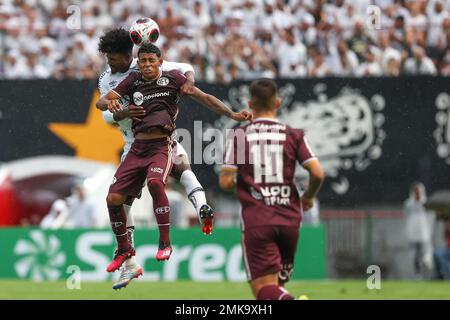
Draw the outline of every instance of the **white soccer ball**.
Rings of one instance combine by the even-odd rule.
[[[140,46],[145,43],[155,43],[159,37],[160,33],[158,24],[154,20],[150,18],[144,17],[145,18],[140,18],[135,21],[131,26],[129,30],[129,34],[132,41],[135,45]]]

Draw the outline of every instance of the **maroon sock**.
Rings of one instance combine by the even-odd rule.
[[[165,187],[162,181],[153,179],[148,182],[148,187],[153,200],[153,204],[154,212],[158,226],[160,234],[159,242],[163,245],[170,245],[170,237],[169,233],[170,229],[170,211],[169,202],[167,196],[165,192]]]
[[[126,225],[126,214],[124,210],[122,205],[118,206],[108,205],[109,216],[112,228],[117,240],[119,250],[124,249],[130,247],[130,243],[128,237],[128,233]]]
[[[260,289],[257,295],[257,300],[292,300],[294,299],[289,293],[287,290],[277,285],[266,285]]]

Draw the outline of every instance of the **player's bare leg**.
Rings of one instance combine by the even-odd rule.
[[[135,278],[139,278],[143,274],[143,270],[141,266],[137,262],[135,256],[132,256],[124,262],[121,268],[121,272],[118,281],[113,284],[113,289],[120,289],[125,287]],[[134,232],[135,228],[133,216],[131,214],[131,207],[133,202],[135,198],[131,197],[128,197],[123,205],[126,214],[127,220],[126,227],[127,225],[127,233],[130,244],[134,247]]]
[[[251,281],[250,284],[253,294],[257,300],[294,300],[294,297],[290,295],[288,291],[278,284],[279,278],[278,280],[279,273],[274,273],[257,278]]]
[[[111,225],[114,233],[116,237],[118,247],[117,251],[114,256],[113,261],[109,264],[107,268],[107,272],[113,272],[119,269],[124,262],[129,258],[135,255],[135,251],[129,240],[128,235],[126,224],[126,214],[122,204],[126,201],[126,197],[120,194],[114,193],[110,193],[107,197],[107,203]]]
[[[172,175],[177,179],[178,179],[185,189],[187,195],[198,215],[199,221],[202,226],[203,234],[212,234],[214,214],[212,208],[207,203],[204,190],[190,166],[187,156],[183,154],[176,157],[172,171]]]

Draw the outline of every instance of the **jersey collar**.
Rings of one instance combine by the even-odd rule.
[[[252,123],[253,122],[262,121],[269,121],[279,123],[279,120],[276,118],[268,118],[260,117],[262,118],[257,118],[253,119]]]

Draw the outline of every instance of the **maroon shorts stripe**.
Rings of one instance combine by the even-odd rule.
[[[168,153],[167,162],[163,177],[163,182],[166,183],[166,180],[168,175],[171,171],[172,164],[173,160],[172,147],[171,149],[172,141],[169,140],[167,147]]]

